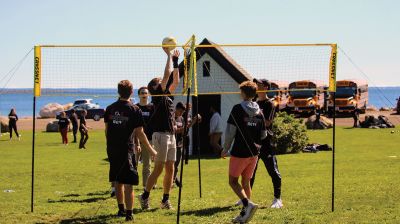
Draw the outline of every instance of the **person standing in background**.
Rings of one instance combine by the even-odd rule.
[[[18,116],[17,116],[15,108],[12,108],[8,116],[9,118],[9,126],[10,140],[12,140],[12,135],[13,129],[18,139],[19,140],[20,140],[20,136],[18,132],[17,127]]]
[[[220,141],[222,134],[222,122],[220,114],[217,111],[214,106],[211,106],[210,108],[210,112],[212,115],[211,119],[210,120],[210,126],[209,137],[210,145],[213,151],[216,155],[219,155],[221,153],[222,149],[221,144],[220,146]]]
[[[66,114],[63,110],[63,112],[61,112],[61,118],[60,118],[58,123],[59,129],[59,131],[62,137],[62,142],[64,145],[68,145],[68,135],[67,137],[70,122],[69,121],[67,117],[66,118]]]
[[[86,143],[89,137],[88,134],[88,127],[86,123],[86,119],[87,111],[85,110],[83,110],[80,119],[80,124],[79,129],[81,136],[79,147],[79,149],[86,149],[85,146]]]
[[[70,120],[72,125],[72,129],[74,140],[73,139],[72,143],[76,143],[77,142],[76,140],[76,136],[78,129],[78,118],[77,114],[76,114],[74,109],[71,109],[71,115],[69,117]]]
[[[154,110],[154,105],[148,102],[149,91],[147,87],[141,87],[138,91],[140,102],[135,105],[139,107],[140,111],[141,110],[144,123],[144,131],[149,142],[151,142],[153,132],[148,124],[151,117],[152,117]],[[143,187],[146,187],[147,180],[150,175],[151,171],[151,156],[147,150],[142,150],[143,146],[141,141],[139,144],[139,140],[136,135],[135,137],[136,157],[136,161],[139,163],[140,157],[143,165],[142,174],[142,183]]]

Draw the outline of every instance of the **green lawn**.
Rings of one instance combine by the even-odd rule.
[[[269,209],[273,197],[270,178],[264,169],[259,169],[253,193],[253,200],[261,206],[251,223],[400,223],[400,129],[395,129],[397,133],[391,134],[391,130],[369,130],[337,128],[336,175],[336,211],[331,213],[331,152],[322,152],[314,154],[299,154],[278,156],[279,166],[283,178],[282,197],[285,208],[279,210]],[[85,151],[78,150],[77,145],[73,144],[65,147],[60,144],[61,138],[58,133],[37,133],[35,192],[35,212],[30,214],[31,160],[31,132],[24,131],[22,135],[22,140],[9,142],[4,134],[0,139],[0,223],[118,223],[124,219],[113,217],[117,210],[115,199],[109,198],[108,165],[106,159],[104,131],[92,131]],[[197,168],[197,160],[190,160],[189,165],[185,167],[181,223],[228,223],[239,212],[239,208],[232,206],[237,200],[229,186],[227,174],[228,160],[216,159],[203,159],[202,163],[203,197],[199,199]],[[141,212],[137,203],[135,207],[135,223],[175,223],[176,212],[157,209],[146,212]],[[327,143],[331,144],[331,130],[326,131],[308,131],[311,142]],[[158,189],[151,193],[151,206],[157,208],[162,194],[162,190]],[[178,188],[172,190],[171,198],[176,208]],[[141,193],[141,189],[137,188],[135,193]],[[11,188],[14,192],[6,193]]]

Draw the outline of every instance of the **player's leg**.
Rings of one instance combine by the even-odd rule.
[[[116,187],[116,198],[118,205],[118,210],[119,208],[117,215],[119,217],[124,217],[125,215],[125,210],[124,197],[125,199],[124,190],[124,184],[118,182],[117,181],[115,185]]]
[[[278,165],[276,157],[271,155],[266,158],[265,158],[264,162],[269,175],[270,175],[273,184],[274,192],[274,199],[271,205],[271,208],[279,208],[283,207],[283,204],[281,198],[281,176],[278,167]]]
[[[177,147],[176,150],[176,160],[174,164],[174,171],[173,180],[175,184],[179,187],[181,186],[180,181],[177,177],[177,176],[179,165],[182,159],[182,149],[183,151],[182,147]]]
[[[133,220],[133,211],[134,199],[134,195],[133,186],[129,184],[125,184],[124,186],[125,194],[126,215],[126,220],[129,221],[129,220]]]
[[[151,173],[151,157],[148,151],[147,150],[143,150],[144,148],[145,147],[141,147],[142,149],[141,156],[143,168],[142,171],[142,181],[143,187],[146,187],[147,180]]]

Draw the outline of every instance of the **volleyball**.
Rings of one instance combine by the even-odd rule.
[[[177,42],[175,38],[173,37],[165,37],[162,42],[162,45],[172,45],[167,47],[169,51],[175,50],[174,49],[176,48]]]

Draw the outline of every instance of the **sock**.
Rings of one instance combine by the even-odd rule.
[[[126,216],[132,216],[132,210],[126,210]]]
[[[145,190],[144,191],[142,195],[142,199],[146,199],[149,198],[150,192],[149,192]]]
[[[111,190],[111,192],[115,192],[115,187],[112,187]]]
[[[118,204],[118,207],[120,211],[125,211],[124,204]]]
[[[169,200],[169,194],[163,194],[163,197],[162,202],[164,203]]]
[[[241,199],[242,202],[244,207],[247,207],[248,205],[248,199],[246,198]]]

